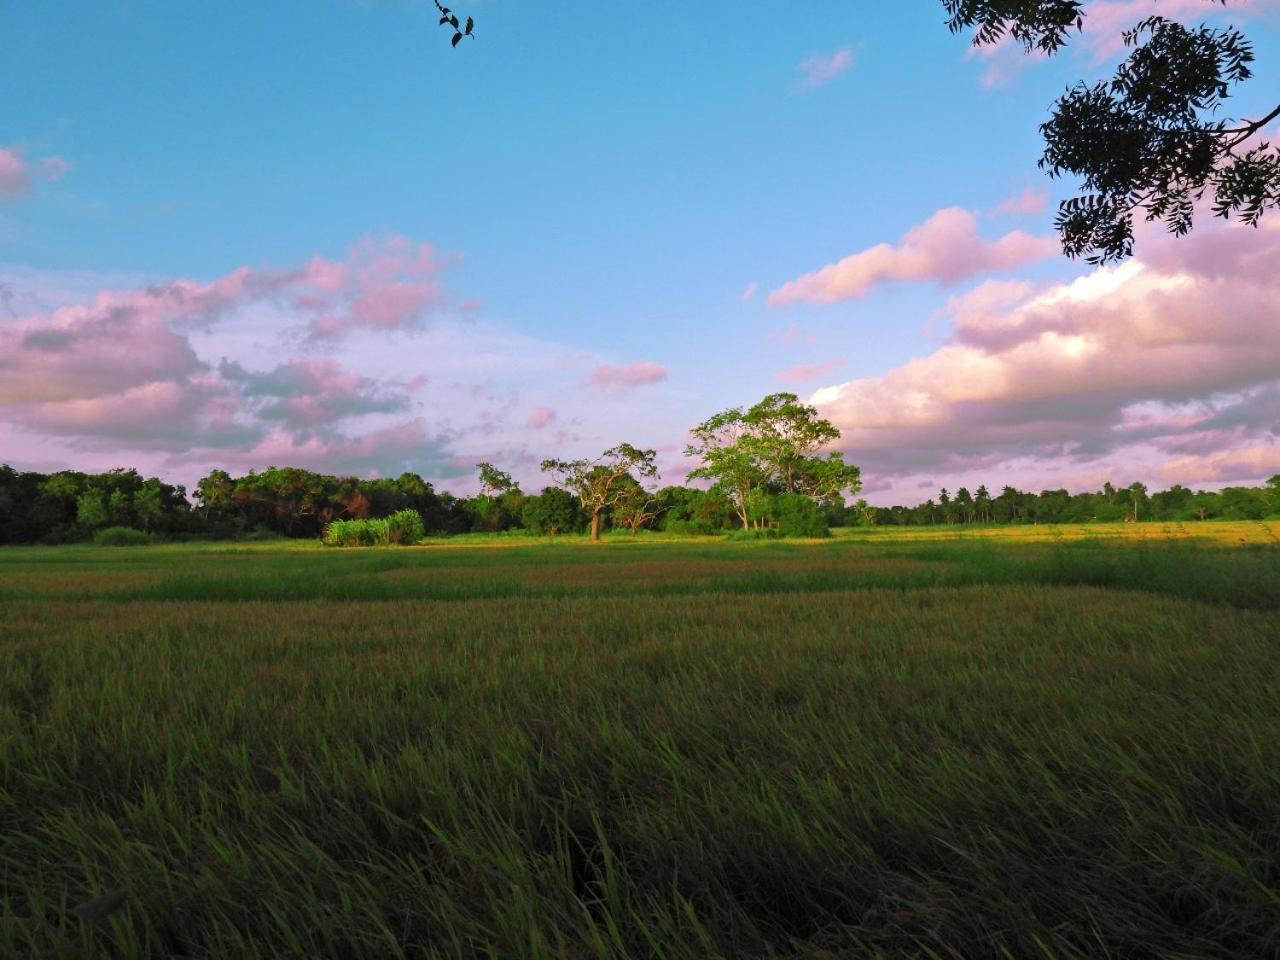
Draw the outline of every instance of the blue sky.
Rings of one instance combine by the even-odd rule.
[[[1071,184],[1051,184],[1037,172],[1038,124],[1067,82],[1104,73],[1109,62],[1085,42],[1047,64],[1010,51],[979,58],[945,28],[939,2],[787,8],[724,2],[555,6],[487,0],[460,8],[475,15],[477,38],[452,50],[430,4],[411,0],[280,0],[195,4],[52,1],[6,7],[0,85],[11,92],[0,125],[0,143],[30,166],[56,156],[67,167],[0,198],[0,271],[11,325],[81,323],[54,313],[106,290],[137,290],[182,279],[208,284],[242,267],[283,272],[318,258],[338,262],[364,237],[402,237],[435,250],[433,307],[400,330],[359,330],[322,344],[299,337],[295,306],[276,297],[237,302],[200,330],[171,314],[166,321],[191,342],[206,373],[224,357],[264,373],[293,359],[367,380],[335,390],[413,392],[397,410],[289,425],[293,439],[265,445],[251,405],[228,414],[245,428],[234,445],[154,443],[146,420],[104,442],[87,408],[102,396],[18,397],[0,411],[1,458],[45,467],[137,462],[188,481],[222,457],[244,467],[294,446],[333,469],[390,470],[407,465],[463,489],[462,467],[484,453],[524,473],[540,455],[588,453],[623,439],[664,448],[676,473],[683,429],[717,410],[785,387],[805,395],[852,380],[877,382],[944,347],[955,322],[947,303],[989,281],[1030,283],[1039,292],[1090,272],[1057,256],[1025,257],[939,284],[930,279],[887,280],[836,302],[769,305],[767,295],[788,281],[902,236],[946,207],[972,211],[981,238],[1050,234],[1051,207],[997,215],[997,206],[1029,189],[1063,197]],[[871,454],[868,489],[904,495],[915,483],[1005,470],[1031,480],[1062,468],[1082,483],[1112,468],[1162,480],[1181,450],[1113,447],[1092,460],[1041,435],[1020,449],[971,438],[964,461],[927,443],[909,464]],[[1116,431],[1142,404],[1209,410],[1275,384],[1228,375],[1194,389],[1153,386],[1120,399],[1096,429]],[[1258,0],[1237,13],[1258,48],[1260,70],[1239,101],[1239,112],[1269,108],[1280,81],[1276,4]],[[348,460],[354,438],[413,420],[426,447],[419,458],[410,444]],[[1266,416],[1230,442],[1268,469]],[[622,375],[612,387],[585,384],[599,366],[625,371],[641,362],[662,368],[664,379]],[[847,68],[819,84],[806,84],[801,63],[843,55]],[[558,435],[528,429],[527,410],[554,409]],[[796,365],[827,366],[816,380],[778,380]],[[1235,479],[1205,468],[1188,483]],[[193,367],[173,380],[182,388],[204,376]],[[32,403],[70,403],[75,410],[34,410]],[[209,417],[187,402],[175,416]],[[1010,75],[991,85],[993,63]]]

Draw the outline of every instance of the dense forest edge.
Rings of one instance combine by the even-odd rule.
[[[1177,486],[1153,494],[1141,483],[1073,495],[1065,489],[1029,493],[1007,485],[994,497],[983,484],[972,493],[964,486],[914,506],[875,507],[862,499],[846,500],[862,489],[861,471],[839,452],[822,451],[841,437],[838,428],[791,392],[770,394],[754,405],[722,410],[691,429],[685,456],[699,462],[686,478],[709,486],[659,485],[655,451],[622,442],[592,459],[543,459],[540,469],[558,482],[528,495],[508,473],[487,462],[476,464],[480,491],[475,497],[457,497],[408,471],[395,478],[363,479],[274,466],[237,477],[217,468],[197,482],[192,502],[185,489],[126,467],[96,474],[71,471],[42,474],[0,465],[0,543],[56,544],[91,540],[106,545],[133,545],[161,539],[320,538],[330,547],[419,542],[424,537],[520,531],[539,536],[589,533],[594,541],[604,530],[744,537],[823,537],[842,526],[1114,522],[1148,520],[1257,520],[1280,517],[1280,475],[1272,476],[1264,487],[1227,487],[1214,493]]]
[[[0,544],[123,543],[209,539],[318,538],[332,525],[340,532],[349,521],[382,520],[410,511],[422,520],[420,528],[411,524],[408,540],[475,533],[524,532],[537,536],[585,534],[591,517],[578,496],[556,485],[528,495],[515,484],[466,498],[441,490],[414,473],[376,480],[329,475],[298,468],[272,468],[236,477],[217,469],[199,481],[193,492],[128,468],[101,473],[20,471],[7,465],[0,466]],[[1026,492],[1007,485],[994,497],[987,488],[946,490],[916,506],[879,507],[837,496],[819,499],[765,489],[755,494],[752,535],[824,536],[831,527],[1120,522],[1136,520],[1187,521],[1280,519],[1280,478],[1277,474],[1262,487],[1231,486],[1217,491],[1195,491],[1179,485],[1153,493],[1140,483],[1073,494],[1064,489]],[[689,535],[743,534],[742,525],[730,496],[723,489],[668,485],[649,491],[635,485],[636,492],[605,511],[604,529],[632,533],[647,530]]]

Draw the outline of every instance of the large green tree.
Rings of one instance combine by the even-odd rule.
[[[821,501],[838,501],[846,491],[855,492],[860,488],[859,468],[844,463],[843,454],[835,452],[820,457],[816,452],[841,436],[835,425],[820,417],[815,407],[802,403],[794,393],[774,393],[749,408],[732,408],[717,414],[692,429],[685,455],[698,458],[702,463],[688,475],[693,479],[708,479],[725,492],[745,530],[750,529],[753,516],[761,513],[762,495],[771,492],[805,495]]]
[[[641,449],[625,442],[606,451],[596,460],[580,459],[568,461],[548,458],[541,463],[541,469],[556,476],[563,486],[578,496],[583,508],[589,513],[591,540],[599,541],[604,513],[622,502],[629,495],[628,486],[622,478],[630,477],[633,482],[657,477],[656,450]]]

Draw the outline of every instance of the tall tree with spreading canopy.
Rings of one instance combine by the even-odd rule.
[[[583,507],[590,514],[590,532],[592,541],[599,541],[604,513],[623,501],[628,495],[628,485],[622,479],[629,476],[633,481],[658,477],[655,450],[637,448],[627,442],[605,451],[597,460],[580,459],[568,461],[555,459],[542,460],[541,469],[555,476],[559,482],[578,497]]]
[[[476,465],[480,486],[481,495],[491,498],[496,498],[505,493],[518,489],[518,486],[512,478],[510,474],[497,468],[492,463],[483,462]]]
[[[840,437],[839,429],[818,415],[817,408],[801,403],[794,393],[773,393],[749,408],[732,408],[717,414],[692,429],[685,455],[701,459],[701,465],[689,473],[690,479],[708,479],[725,492],[745,530],[750,530],[754,504],[757,512],[762,492],[799,494],[830,502],[860,488],[860,470],[844,463],[843,454],[835,452],[819,457],[817,451]]]

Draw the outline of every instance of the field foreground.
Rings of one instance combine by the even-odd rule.
[[[881,530],[815,543],[623,540],[324,551],[309,545],[0,549],[0,956],[139,957],[1274,957],[1280,944],[1280,523],[1207,524],[919,532]],[[123,888],[121,907],[94,921],[72,913],[84,900]]]

